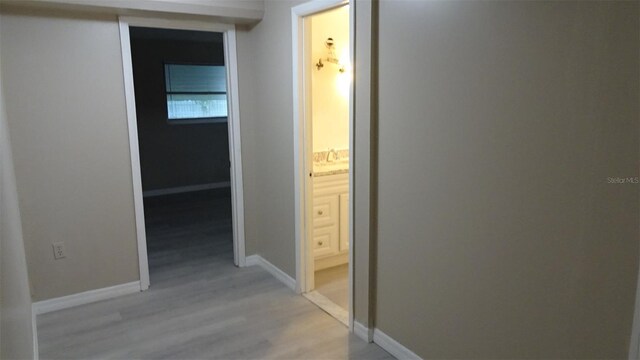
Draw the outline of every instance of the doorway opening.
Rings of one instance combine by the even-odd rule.
[[[142,183],[150,279],[167,278],[187,268],[202,270],[199,264],[217,262],[233,264],[233,254],[227,113],[225,64],[222,33],[138,27],[130,27],[130,34]]]
[[[233,28],[164,20],[120,18],[120,24],[128,118],[140,267],[141,290],[147,289],[152,279],[165,283],[173,277],[187,279],[191,270],[196,276],[211,266],[244,266],[244,242],[242,192],[237,94],[237,76],[235,60],[235,34]]]
[[[302,173],[296,188],[298,225],[297,240],[299,253],[297,279],[299,290],[304,296],[348,327],[352,320],[352,258],[350,249],[352,213],[349,200],[351,189],[352,135],[351,45],[350,8],[348,2],[341,1],[329,4],[307,3],[293,9],[294,24],[294,73],[294,96],[297,100],[296,119],[298,142],[296,146],[296,164]]]

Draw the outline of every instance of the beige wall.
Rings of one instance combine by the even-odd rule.
[[[305,1],[266,1],[264,19],[256,27],[238,32],[239,81],[241,101],[241,122],[245,195],[247,254],[258,253],[291,276],[295,276],[293,136],[292,60],[291,37],[291,7]]]
[[[330,149],[349,149],[349,84],[351,76],[351,67],[349,63],[349,6],[344,6],[311,17],[311,57],[306,65],[311,74],[311,119],[313,130],[313,136],[312,143],[314,152],[326,151]],[[335,43],[335,54],[345,68],[345,72],[340,73],[338,65],[326,61],[328,50],[325,44],[328,37],[333,38]],[[315,65],[322,57],[324,66],[319,71]]]
[[[34,300],[46,299],[139,280],[129,152],[118,25],[115,17],[74,18],[63,15],[52,17],[33,15],[3,13],[0,28],[3,78],[10,132],[13,142],[14,158],[26,250]],[[54,261],[51,242],[64,241],[68,255],[66,259]]]
[[[259,151],[254,144],[258,136],[257,121],[254,104],[256,93],[253,84],[258,75],[254,67],[258,60],[253,58],[254,54],[254,48],[255,34],[248,29],[239,28],[236,30],[237,48],[240,113],[240,128],[242,148],[244,205],[245,217],[245,252],[247,256],[258,253],[261,237],[259,231],[260,216],[258,206],[258,198],[262,189],[258,188],[259,175],[257,171]]]
[[[379,195],[377,282],[365,285],[357,271],[356,313],[359,321],[368,322],[368,308],[358,306],[370,287],[377,289],[376,326],[423,357],[627,357],[638,265],[638,184],[607,184],[607,177],[638,177],[638,3],[570,2],[538,3],[506,2],[381,2],[380,70]],[[118,30],[115,17],[45,16],[3,13],[0,20],[2,70],[28,262],[35,300],[39,300],[138,280],[132,195]],[[290,275],[295,275],[291,45],[291,7],[304,1],[267,1],[263,22],[238,32],[238,43],[247,244],[247,255],[258,253]],[[369,197],[356,197],[356,237],[369,231],[357,222],[367,216]],[[50,242],[63,240],[66,244],[69,258],[54,262]],[[370,249],[355,243],[356,269],[366,261]],[[375,166],[365,154],[356,165],[356,174]],[[366,149],[376,138],[359,138],[356,131],[356,147]],[[356,195],[371,186],[356,179]],[[363,125],[358,131],[376,130]]]
[[[638,184],[608,184],[608,177],[638,177],[640,38],[637,2],[382,2],[380,10],[379,181],[379,234],[376,326],[424,358],[626,358],[636,289],[639,229]]]
[[[368,0],[364,1],[360,0],[352,3],[356,20],[354,25],[355,29],[354,84],[355,97],[354,104],[354,146],[352,150],[355,161],[351,165],[353,169],[353,188],[354,192],[351,196],[354,206],[354,220],[352,226],[354,240],[351,248],[353,252],[354,284],[354,320],[368,327],[374,327],[372,294],[375,287],[375,232],[375,204],[375,177],[377,173],[375,167],[377,163],[371,147],[375,147],[376,112],[371,107],[372,103],[371,98],[374,92],[375,77],[371,75],[377,58],[372,55],[372,49],[375,49],[373,26],[377,20],[373,12],[375,3]]]
[[[2,80],[0,78],[0,359],[27,359],[33,357],[32,303],[30,293],[29,282],[18,202],[14,169],[8,133]]]

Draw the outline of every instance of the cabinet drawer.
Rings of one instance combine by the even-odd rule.
[[[337,226],[329,226],[316,229],[314,229],[313,244],[314,257],[320,257],[333,255],[338,252],[339,245],[338,234],[338,230]]]
[[[314,228],[326,226],[337,225],[339,218],[339,198],[336,196],[323,196],[319,197],[314,197],[313,202],[313,226]]]
[[[325,196],[342,193],[348,192],[349,184],[349,179],[348,174],[340,174],[336,175],[318,177],[313,179],[313,196]]]

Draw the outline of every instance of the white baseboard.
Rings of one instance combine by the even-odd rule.
[[[365,341],[370,343],[373,342],[373,329],[367,327],[361,323],[354,320],[354,328],[353,330],[355,335],[359,337]]]
[[[229,181],[223,182],[201,184],[161,189],[143,191],[143,197],[149,197],[166,195],[197,191],[215,189],[221,188],[230,187],[230,182]]]
[[[380,330],[376,328],[373,332],[373,341],[382,348],[398,359],[409,360],[422,360],[422,358]]]
[[[134,293],[141,292],[140,281],[136,281],[105,288],[97,289],[52,299],[36,302],[32,305],[34,316],[46,313],[78,306]]]
[[[252,266],[257,265],[261,267],[267,271],[284,284],[291,289],[295,291],[296,283],[295,279],[294,279],[277,267],[259,255],[251,255],[245,258],[245,262],[246,266]]]
[[[32,304],[32,326],[33,346],[33,358],[34,360],[38,360],[39,358],[39,350],[38,343],[37,326],[36,315]]]

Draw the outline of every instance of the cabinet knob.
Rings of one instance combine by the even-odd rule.
[[[318,213],[318,215],[323,215],[323,210],[319,210]]]
[[[318,241],[318,245],[321,246],[323,245],[323,242],[322,241]]]

